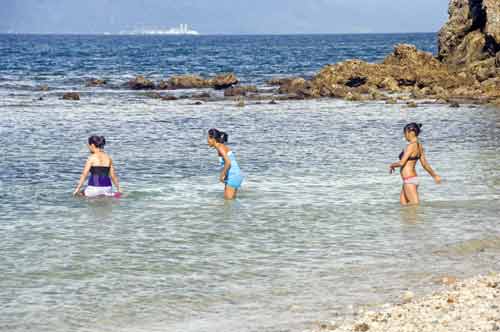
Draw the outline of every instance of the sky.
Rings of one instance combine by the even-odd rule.
[[[37,33],[112,33],[139,28],[167,28],[186,23],[202,34],[258,34],[335,33],[430,32],[437,32],[447,19],[448,0],[209,0],[0,0],[0,32]]]

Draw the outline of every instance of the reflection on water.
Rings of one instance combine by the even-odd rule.
[[[82,198],[82,203],[87,205],[88,209],[88,213],[93,216],[96,220],[100,219],[104,221],[107,219],[112,217],[113,207],[119,203],[119,199],[111,198]]]
[[[420,206],[405,206],[400,208],[401,215],[401,219],[402,223],[411,225],[412,224],[417,224],[422,223],[425,219],[423,215],[424,211],[424,207]]]

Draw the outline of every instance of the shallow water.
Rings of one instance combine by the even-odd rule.
[[[0,329],[4,331],[299,331],[317,321],[353,312],[351,305],[376,304],[397,298],[405,288],[423,293],[439,275],[467,276],[499,269],[500,233],[498,225],[500,173],[498,139],[500,132],[500,111],[490,108],[423,105],[415,109],[379,103],[352,103],[336,100],[297,101],[235,107],[232,102],[216,102],[194,107],[189,100],[166,102],[141,98],[139,93],[94,89],[80,102],[63,102],[51,91],[43,101],[33,101],[32,92],[4,89],[0,91],[0,170]],[[420,167],[422,205],[416,209],[399,207],[400,177],[388,174],[388,165],[395,160],[404,144],[401,127],[411,120],[424,123],[422,138],[431,165],[443,176],[444,183],[436,186]],[[70,197],[88,153],[85,146],[85,138],[94,133],[105,135],[126,195],[120,200],[89,200]],[[224,202],[218,178],[218,155],[206,145],[206,130],[212,127],[225,129],[247,179],[236,202]]]
[[[431,107],[409,110],[378,104],[353,104],[332,100],[282,103],[278,106],[252,105],[240,110],[225,102],[194,107],[182,102],[163,104],[130,103],[109,109],[107,96],[85,105],[55,103],[49,108],[7,108],[1,112],[3,159],[0,236],[2,256],[0,289],[1,325],[11,331],[37,330],[126,331],[176,330],[195,331],[272,331],[295,330],[337,312],[346,312],[348,304],[377,303],[397,295],[402,289],[423,287],[438,274],[468,275],[498,269],[498,235],[499,162],[497,142],[500,114],[495,109]],[[424,121],[423,141],[432,165],[445,179],[441,186],[434,185],[429,176],[422,176],[421,196],[424,204],[416,209],[398,207],[399,177],[388,175],[388,166],[404,144],[400,130],[405,121]],[[104,133],[126,193],[124,199],[90,201],[69,196],[86,157],[84,138],[94,132]],[[217,157],[205,144],[205,129],[213,126],[229,128],[231,144],[248,178],[237,202],[223,202],[221,185],[217,184]],[[486,246],[461,244],[485,239]]]

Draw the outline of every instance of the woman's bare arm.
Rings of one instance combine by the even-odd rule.
[[[112,181],[115,186],[117,191],[120,192],[121,192],[121,188],[120,187],[118,178],[116,174],[115,169],[112,161],[110,157],[110,176]]]
[[[221,156],[224,160],[224,167],[219,178],[221,182],[224,182],[226,177],[227,173],[231,166],[231,162],[227,155],[227,154],[226,150],[222,147],[218,147],[217,150]]]
[[[79,182],[76,188],[73,193],[73,195],[78,195],[89,173],[92,166],[92,162],[91,158],[88,158],[81,175],[80,178]]]
[[[420,161],[422,165],[423,168],[427,171],[429,175],[433,177],[436,183],[440,183],[441,182],[441,178],[437,174],[432,168],[427,160],[422,146],[420,149]]]

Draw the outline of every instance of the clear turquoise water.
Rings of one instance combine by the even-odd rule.
[[[189,100],[162,102],[120,89],[84,89],[81,102],[63,102],[58,95],[65,85],[46,93],[35,92],[16,83],[16,88],[4,84],[0,90],[0,276],[0,331],[301,331],[315,321],[351,313],[351,305],[374,304],[396,299],[408,288],[421,293],[432,287],[435,277],[445,274],[467,276],[499,269],[500,238],[499,223],[500,176],[498,139],[500,132],[500,111],[491,108],[463,106],[457,109],[426,104],[415,109],[377,103],[351,103],[335,100],[281,102],[277,105],[251,104],[239,109],[230,101],[193,106]],[[422,139],[432,166],[444,177],[444,184],[436,186],[420,167],[422,206],[415,209],[399,207],[400,177],[388,175],[388,164],[394,161],[404,145],[402,126],[411,120],[424,123]],[[89,201],[70,197],[87,155],[85,140],[92,132],[105,135],[126,194],[122,199]],[[224,203],[218,177],[217,154],[206,146],[206,130],[213,126],[225,129],[247,179],[237,201]],[[39,83],[27,76],[28,87]],[[43,101],[34,100],[43,93]]]

